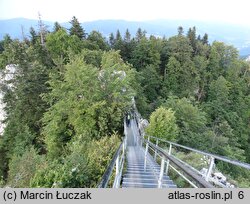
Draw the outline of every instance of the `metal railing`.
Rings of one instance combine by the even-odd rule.
[[[139,135],[137,144],[141,145],[145,144],[145,150],[144,169],[146,169],[147,159],[147,154],[149,154],[149,150],[154,151],[152,156],[156,162],[157,155],[161,160],[160,174],[158,180],[158,188],[161,188],[162,186],[164,171],[168,175],[170,167],[173,170],[185,180],[192,186],[196,188],[201,187],[210,188],[214,187],[210,182],[222,187],[226,187],[224,184],[216,182],[212,177],[212,173],[215,162],[215,160],[223,161],[250,170],[250,164],[231,159],[221,156],[209,153],[199,150],[195,149],[172,142],[152,136]],[[121,180],[123,168],[125,160],[125,155],[127,144],[127,127],[124,119],[124,138],[122,142],[118,148],[108,167],[105,172],[99,185],[97,186],[100,188],[106,188],[110,181],[110,179],[115,167],[115,176],[112,188],[119,188]],[[172,154],[172,148],[174,147],[182,148],[196,153],[201,154],[209,158],[209,166],[205,174],[205,175],[187,163],[176,157]],[[137,125],[142,117],[141,116],[136,109],[134,113]],[[159,146],[160,142],[163,143],[167,143],[169,146],[167,151],[160,147]],[[152,141],[152,138],[155,142],[155,145]],[[147,139],[143,138],[147,137]]]
[[[162,182],[164,171],[164,169],[167,174],[170,166],[171,167],[169,163],[171,162],[172,163],[177,167],[181,169],[187,175],[193,179],[200,187],[211,188],[214,186],[205,180],[199,175],[191,169],[178,160],[173,156],[158,146],[149,141],[149,136],[147,140],[146,140],[142,138],[143,141],[146,145],[145,156],[146,154],[147,156],[149,147],[154,150],[154,152],[160,156],[161,160],[161,165],[159,177],[158,182],[158,188],[161,188],[162,186]],[[187,178],[182,174],[186,179],[186,180],[190,180]],[[198,187],[194,184],[193,183],[194,187]],[[165,168],[165,164],[166,166],[166,171]],[[146,161],[147,160],[143,161],[146,162]]]
[[[148,144],[149,145],[153,147],[154,153],[154,157],[156,160],[156,156],[164,157],[168,160],[165,161],[166,165],[166,173],[168,173],[169,169],[170,168],[171,168],[176,172],[183,178],[191,185],[197,189],[197,185],[195,184],[170,164],[170,160],[176,166],[180,168],[186,174],[191,177],[195,180],[195,182],[204,187],[203,183],[204,179],[208,184],[208,182],[212,182],[221,187],[226,187],[225,185],[221,183],[216,181],[212,176],[212,172],[215,162],[215,160],[219,160],[222,161],[250,170],[250,164],[242,162],[221,156],[209,153],[199,150],[188,147],[172,142],[155,137],[149,135],[147,140],[143,139],[144,143],[146,143],[146,148]],[[174,146],[200,154],[201,154],[209,158],[209,166],[207,171],[205,175],[204,175],[199,171],[190,165],[183,161],[172,155],[172,147],[175,147]],[[168,150],[168,154],[166,151],[159,147],[159,142],[168,143],[169,147]],[[155,144],[154,145],[150,140],[151,138],[155,140]],[[193,177],[194,173],[198,176]],[[193,173],[191,175],[190,173],[190,169]],[[147,147],[146,150],[147,152]]]
[[[157,144],[160,141],[167,143],[170,145],[171,145],[183,148],[184,149],[192,151],[209,157],[211,158],[212,157],[215,159],[223,161],[237,166],[245,168],[249,170],[250,170],[250,164],[242,162],[225,157],[214,154],[199,150],[182,145],[172,142],[158,138],[153,136],[149,136],[150,138],[154,138],[156,141],[158,140]]]
[[[170,164],[170,160],[171,161],[183,171],[186,174],[190,176],[194,179],[186,170],[190,170],[195,174],[199,177],[195,179],[196,183],[198,178],[198,184],[201,179],[205,180],[207,183],[212,182],[217,185],[221,187],[228,187],[224,184],[223,184],[212,177],[213,169],[215,162],[215,160],[219,160],[222,161],[250,170],[250,164],[242,162],[225,157],[209,153],[199,150],[188,147],[172,142],[161,139],[156,137],[150,136],[149,135],[147,140],[143,139],[148,136],[142,135],[140,137],[141,142],[141,146],[143,142],[146,144],[146,153],[147,153],[150,146],[154,146],[150,148],[154,151],[153,157],[155,161],[158,155],[161,159],[165,159],[164,166],[166,163],[166,173],[167,175],[170,168],[171,168],[192,186],[196,188],[199,187],[183,174],[179,171],[172,165]],[[201,173],[201,172],[185,162],[172,155],[172,147],[177,147],[185,149],[196,153],[201,154],[209,158],[209,166],[207,171],[205,175]],[[160,148],[165,153],[165,157],[160,153],[159,152],[159,141],[164,142],[169,144],[168,152]],[[135,105],[134,106],[134,112],[135,118],[138,124],[142,118]],[[151,143],[150,140],[151,138],[155,139],[155,144]],[[166,159],[167,156],[171,158],[172,158],[172,160],[168,158]],[[176,163],[176,162],[182,165],[176,165]],[[142,131],[143,130],[138,131],[141,133]],[[161,161],[161,167],[163,163]]]
[[[112,159],[103,176],[98,186],[98,188],[107,188],[111,178],[112,174],[115,168],[115,177],[112,186],[114,188],[119,188],[120,186],[121,178],[125,160],[125,155],[127,144],[127,131],[125,121],[124,122],[124,136],[123,140],[116,151]]]

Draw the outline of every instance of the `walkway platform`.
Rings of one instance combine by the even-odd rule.
[[[130,125],[127,127],[128,137],[127,139],[128,143],[126,155],[126,169],[123,176],[122,183],[122,188],[158,188],[158,182],[160,171],[160,165],[156,163],[150,154],[147,154],[147,160],[145,170],[144,167],[145,149],[139,145],[137,140],[138,136],[138,130],[136,122],[133,120],[131,120]],[[176,186],[173,182],[168,176],[164,174],[162,184],[162,188],[176,188]]]

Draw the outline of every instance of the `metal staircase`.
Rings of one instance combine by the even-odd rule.
[[[145,152],[143,148],[139,146],[128,146],[127,151],[127,167],[124,173],[124,175],[122,181],[122,188],[158,188],[159,183],[160,169],[160,165],[157,164],[150,155],[147,155],[147,162],[145,166],[144,167]],[[176,186],[173,182],[167,175],[164,175],[162,179],[162,188],[176,188]]]
[[[166,174],[162,175],[162,179],[163,180],[159,181],[160,175],[160,165],[156,163],[150,154],[146,153],[144,148],[140,144],[139,136],[140,137],[136,121],[132,119],[129,124],[126,128],[127,136],[127,144],[126,159],[125,163],[127,167],[124,173],[122,181],[122,188],[158,188],[160,182],[162,183],[161,188],[176,187],[174,184]]]
[[[134,119],[130,120],[129,126],[124,119],[124,137],[122,142],[115,153],[98,186],[100,188],[105,188],[109,187],[118,188],[175,188],[177,187],[168,175],[169,169],[174,171],[194,188],[203,187],[201,188],[226,187],[223,183],[219,182],[212,177],[213,168],[216,160],[222,161],[240,167],[250,170],[250,164],[234,160],[224,157],[205,152],[164,140],[151,136],[144,137],[141,130],[138,126],[138,122],[141,118],[136,110],[134,114]],[[185,150],[197,153],[209,158],[209,164],[207,172],[203,174],[198,170],[173,155],[172,154],[172,148],[176,147],[181,148]],[[165,143],[164,148],[162,148],[158,145]],[[170,146],[166,149],[166,145]]]

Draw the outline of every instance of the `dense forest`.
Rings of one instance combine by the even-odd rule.
[[[124,35],[118,30],[115,34],[111,33],[108,40],[97,31],[86,33],[74,16],[70,22],[72,27],[68,30],[55,23],[53,31],[49,32],[41,22],[39,32],[30,27],[30,36],[21,40],[11,39],[7,34],[0,44],[0,64],[2,75],[5,73],[7,64],[15,68],[12,78],[1,82],[1,87],[6,116],[4,122],[6,126],[3,134],[0,138],[0,185],[15,187],[96,187],[123,135],[123,118],[132,105],[131,98],[135,97],[137,108],[144,118],[150,119],[151,124],[148,129],[148,133],[188,146],[214,153],[231,158],[250,163],[250,64],[240,59],[236,48],[217,41],[210,44],[207,35],[197,36],[195,26],[186,31],[180,26],[177,30],[176,35],[167,39],[147,35],[147,32],[139,28],[135,36],[131,36],[128,29]],[[249,172],[221,164],[222,169],[232,176],[241,175],[241,180],[245,182],[245,186],[249,185],[250,177]],[[158,123],[165,122],[161,120],[163,114],[168,115],[167,128],[162,132],[157,130],[152,121],[158,117]]]

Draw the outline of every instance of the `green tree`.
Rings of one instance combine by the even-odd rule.
[[[86,53],[84,53],[71,59],[69,63],[64,67],[65,73],[61,80],[56,73],[49,82],[52,90],[49,94],[43,97],[49,104],[53,104],[48,112],[45,113],[43,120],[44,126],[43,133],[47,147],[48,154],[50,158],[55,158],[62,154],[63,147],[75,137],[81,137],[81,135],[86,135],[89,137],[83,139],[87,141],[94,139],[98,139],[103,136],[110,134],[114,131],[122,131],[122,120],[125,110],[131,106],[131,97],[135,94],[130,84],[134,77],[133,72],[128,65],[124,64],[117,52],[109,52],[101,55],[102,60],[100,67],[96,67],[92,64],[87,64],[84,60]]]
[[[114,48],[115,42],[115,38],[113,33],[111,33],[109,37],[109,44],[112,49]]]
[[[227,70],[229,70],[235,62],[236,61],[238,60],[238,52],[234,47],[225,45],[224,43],[215,41],[212,45],[209,57],[209,63],[208,68],[211,74],[211,80],[215,80],[221,75],[225,77],[226,75]]]
[[[70,35],[75,35],[80,39],[86,39],[87,35],[85,32],[85,31],[81,26],[78,20],[74,15],[71,21],[70,20],[71,28],[68,30],[70,31]]]
[[[87,40],[89,41],[98,49],[104,50],[108,50],[108,46],[106,41],[104,37],[101,35],[102,34],[96,31],[93,31],[88,35]]]
[[[176,124],[176,119],[174,113],[171,109],[166,109],[162,107],[160,107],[153,112],[150,117],[150,121],[149,125],[146,130],[146,134],[152,136],[158,137],[163,139],[171,141],[175,141],[176,138],[178,134],[178,128]]]
[[[123,41],[123,49],[121,53],[120,53],[124,61],[130,62],[132,57],[132,53],[134,49],[135,45],[135,41],[131,39],[131,35],[128,29],[127,29],[125,33],[125,35]]]
[[[139,29],[137,30],[135,40],[138,42],[145,38],[146,36],[146,31],[144,30],[143,32],[141,28],[137,28]]]
[[[3,154],[3,159],[0,164],[3,168],[3,174],[5,179],[7,178],[8,174],[9,165],[14,156],[22,156],[26,150],[30,148],[32,145],[40,152],[44,151],[43,141],[39,138],[41,126],[41,118],[47,107],[46,103],[41,99],[40,95],[48,91],[46,82],[48,79],[48,73],[51,67],[51,60],[47,54],[45,48],[38,43],[29,47],[25,42],[13,41],[7,48],[4,53],[7,58],[6,63],[11,65],[14,69],[13,78],[4,82],[3,87],[5,110],[7,117],[5,121],[6,125],[0,147]]]
[[[167,97],[168,93],[171,92],[177,94],[179,93],[180,89],[180,84],[182,83],[180,74],[181,70],[181,64],[177,61],[175,57],[170,57],[170,58],[167,65],[166,66],[167,73],[166,74],[166,78],[164,81],[163,96]]]
[[[124,48],[123,41],[123,39],[122,38],[119,30],[117,30],[115,39],[114,44],[114,49],[116,50],[120,50],[122,52]]]
[[[228,109],[230,103],[229,99],[229,95],[230,85],[228,81],[222,76],[219,77],[219,78],[211,83],[209,89],[208,99],[208,103],[206,104],[208,108],[208,111],[210,115],[213,120],[218,120],[225,119],[225,110]]]
[[[12,42],[13,41],[8,34],[6,35],[5,35],[3,40],[1,41],[0,42],[0,70],[4,69],[6,65],[8,62],[8,51],[6,50],[9,50]]]
[[[33,178],[37,170],[42,166],[45,159],[44,156],[42,156],[38,155],[38,154],[34,148],[31,148],[26,150],[22,156],[20,156],[15,154],[12,158],[10,162],[9,169],[9,174],[8,178],[7,185],[12,187],[13,188],[26,188],[30,186],[31,179]]]
[[[158,98],[161,85],[161,80],[159,75],[157,72],[157,67],[156,67],[152,65],[149,65],[145,67],[140,73],[142,77],[142,78],[140,81],[140,83],[143,89],[143,92],[149,103],[152,103]]]
[[[144,38],[140,40],[140,41],[136,46],[133,52],[132,53],[132,57],[131,61],[134,67],[139,71],[146,67],[148,65],[150,65],[159,66],[160,62],[160,52],[158,48],[158,46],[155,40],[149,40],[145,38]]]
[[[208,35],[209,34],[205,33],[202,39],[202,43],[204,44],[208,44]]]
[[[198,84],[196,91],[195,89],[197,101],[199,102],[205,99],[208,88],[208,75],[209,75],[207,71],[208,61],[205,57],[201,56],[195,56],[193,60],[194,62],[195,68],[197,71],[197,86]]]
[[[189,28],[187,35],[188,38],[192,47],[193,51],[193,57],[196,53],[197,49],[197,44],[196,31],[196,27],[192,27],[194,28]]]
[[[166,58],[167,58],[166,74],[166,78],[165,83],[171,86],[169,87],[175,91],[172,93],[180,97],[184,97],[193,96],[197,85],[197,71],[192,60],[192,52],[193,50],[189,43],[188,37],[180,36],[175,36],[170,38],[166,44],[165,48],[163,48],[167,54]],[[171,80],[168,82],[168,78]]]
[[[49,52],[51,57],[52,57],[54,62],[57,64],[63,61],[63,63],[66,63],[67,62],[69,57],[69,53],[71,53],[75,54],[80,53],[83,47],[83,44],[81,40],[76,36],[75,35],[71,36],[67,34],[66,30],[62,28],[63,29],[61,29],[55,33],[51,33],[47,35],[46,40],[46,48],[47,48]]]
[[[183,27],[181,26],[179,26],[178,29],[178,35],[183,35],[184,31]]]
[[[127,44],[128,43],[131,41],[131,35],[128,29],[126,29],[125,36],[124,35],[124,40]]]
[[[39,37],[34,28],[32,26],[30,29],[30,32],[31,44],[35,45],[39,39]]]
[[[56,160],[53,161],[49,160],[44,161],[40,168],[36,172],[31,181],[31,187],[45,187],[49,188],[53,187],[64,188],[68,187],[73,188],[92,187],[96,187],[113,156],[120,142],[118,135],[114,134],[112,136],[108,136],[104,137],[99,140],[94,140],[87,143],[80,138],[75,139],[69,146],[69,151],[67,155],[63,158],[64,162],[62,163]]]
[[[61,28],[62,30],[62,26],[57,22],[55,22],[54,25],[53,32],[56,32],[60,30]]]
[[[179,130],[179,136],[176,138],[178,143],[188,146],[201,149],[205,149],[208,147],[207,136],[207,130],[208,132],[206,125],[207,124],[206,113],[199,109],[199,107],[195,105],[193,105],[191,101],[186,98],[179,99],[175,97],[172,96],[168,98],[168,99],[163,105],[163,107],[170,108],[175,112],[176,122],[178,126]]]
[[[247,141],[247,138],[245,130],[248,130],[248,128],[244,128],[242,117],[239,116],[236,110],[233,110],[231,106],[232,100],[231,102],[230,97],[232,86],[233,85],[224,78],[225,77],[220,76],[219,78],[211,83],[208,96],[208,102],[204,105],[209,115],[211,121],[211,125],[215,133],[216,137],[213,137],[216,139],[217,137],[221,138],[225,138],[225,144],[223,148],[214,150],[217,153],[244,160],[243,154],[245,154],[243,150]],[[246,108],[244,102],[240,104],[242,108]],[[235,157],[233,155],[235,151]]]

